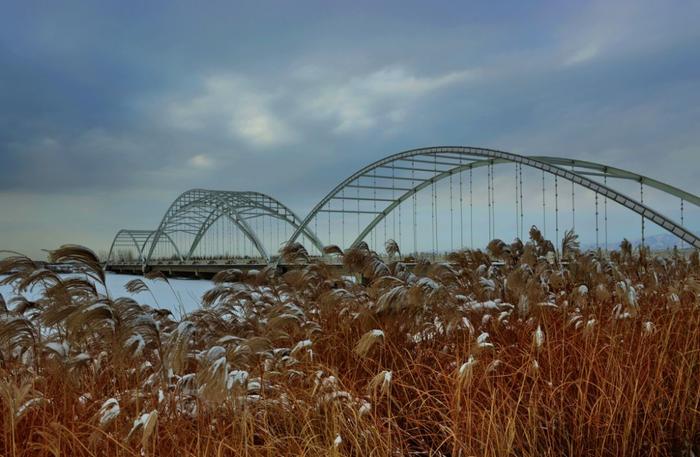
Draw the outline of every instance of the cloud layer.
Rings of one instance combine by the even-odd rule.
[[[0,209],[4,218],[0,225],[1,247],[37,250],[16,227],[70,226],[81,210],[67,203],[78,194],[93,217],[63,236],[45,236],[46,244],[93,239],[97,249],[108,243],[111,232],[124,225],[142,228],[154,226],[169,201],[186,188],[254,189],[280,196],[302,215],[330,188],[353,170],[394,151],[434,144],[461,144],[493,147],[529,154],[567,155],[610,163],[671,181],[696,193],[700,107],[700,7],[694,2],[625,1],[563,4],[559,2],[480,4],[398,2],[338,4],[298,2],[262,6],[245,2],[212,4],[205,8],[186,2],[141,5],[131,12],[118,3],[75,2],[70,8],[22,2],[9,3],[0,21]]]

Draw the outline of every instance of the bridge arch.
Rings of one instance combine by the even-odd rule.
[[[145,250],[149,248],[155,234],[154,230],[143,230],[121,229],[116,234],[111,244],[105,264],[109,265],[113,258],[117,253],[114,249],[123,248],[134,248],[137,254],[138,262],[142,264],[145,262]],[[174,249],[178,256],[183,259],[177,246],[170,236],[166,234],[165,239]]]
[[[588,177],[595,175],[613,178],[632,179],[700,207],[700,198],[668,184],[621,169],[591,162],[554,157],[530,157],[492,149],[457,146],[440,146],[409,150],[391,155],[366,166],[344,180],[328,193],[309,213],[287,242],[294,242],[306,227],[322,212],[367,213],[375,215],[371,222],[361,230],[351,245],[355,246],[362,240],[399,205],[421,190],[455,174],[479,167],[503,163],[510,163],[535,169],[579,185],[636,213],[659,226],[692,246],[700,249],[700,238],[677,222],[643,203]],[[331,201],[336,200],[354,200],[355,196],[347,197],[345,191],[352,188],[357,189],[358,209],[360,200],[371,200],[376,207],[377,201],[385,204],[383,208],[376,208],[372,211],[351,211],[331,209]],[[387,198],[359,197],[359,189],[369,189],[387,192],[392,190],[392,196]],[[397,176],[395,170],[408,170],[412,172],[411,176]],[[429,174],[416,178],[415,170]],[[410,182],[409,187],[400,184]],[[378,170],[386,173],[378,175]],[[377,179],[382,183],[378,186]],[[570,166],[571,170],[563,167]]]
[[[239,229],[266,262],[271,259],[261,240],[248,221],[263,217],[272,217],[290,225],[293,230],[297,230],[302,221],[294,212],[277,200],[265,194],[249,191],[221,191],[201,189],[192,189],[178,196],[165,213],[158,227],[154,232],[153,239],[143,260],[145,265],[152,263],[155,248],[160,239],[181,232],[191,235],[193,239],[184,256],[180,256],[182,260],[189,260],[207,232],[217,221],[223,218],[227,219]],[[304,234],[317,247],[322,248],[321,241],[307,228],[302,228],[300,234]]]

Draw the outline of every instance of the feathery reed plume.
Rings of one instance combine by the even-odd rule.
[[[297,242],[292,242],[284,245],[280,251],[280,257],[284,262],[288,263],[309,262],[309,255],[305,247],[301,243]]]
[[[49,252],[49,262],[72,265],[80,269],[87,275],[105,287],[105,274],[99,259],[93,251],[83,246],[69,244],[61,246],[60,248]]]
[[[222,270],[215,274],[211,281],[216,284],[231,283],[235,283],[240,281],[244,277],[244,273],[239,269],[228,269],[226,270]]]
[[[374,329],[367,332],[362,336],[358,342],[355,347],[355,351],[358,355],[362,357],[366,357],[367,355],[376,344],[384,341],[384,332],[379,329]]]
[[[160,280],[164,282],[169,283],[168,279],[162,271],[158,270],[153,270],[145,273],[144,276],[146,279],[153,280]]]
[[[145,292],[150,290],[143,280],[137,278],[127,282],[124,287],[127,292],[134,294]]]
[[[482,332],[476,339],[476,348],[479,349],[493,349],[494,345],[489,341],[490,336],[487,332]]]
[[[693,270],[697,271],[700,270],[700,252],[696,249],[691,252],[689,256],[689,260],[690,266]]]
[[[165,366],[176,374],[182,373],[188,357],[188,351],[194,334],[196,330],[196,323],[189,321],[181,321],[171,334],[163,362]]]
[[[124,284],[124,289],[131,294],[139,294],[143,292],[148,292],[156,305],[160,306],[156,297],[156,296],[148,285],[141,279],[136,278]]]
[[[19,423],[31,409],[41,405],[45,400],[39,393],[34,390],[31,382],[23,382],[19,385],[15,385],[12,379],[0,379],[0,399],[3,405],[1,409],[4,414],[3,421],[5,429],[5,436],[10,435],[10,448],[13,455],[17,455],[17,429]]]
[[[572,230],[566,230],[562,239],[562,247],[561,252],[563,258],[572,258],[576,255],[580,253],[580,244],[578,240],[578,235],[574,233],[572,228]]]
[[[533,345],[538,352],[542,347],[544,344],[545,339],[545,335],[543,331],[542,330],[540,325],[538,325],[533,335]]]
[[[146,279],[153,280],[159,280],[165,282],[168,286],[172,294],[178,302],[180,313],[182,316],[184,313],[184,305],[180,296],[175,290],[166,275],[162,271],[158,270],[154,270],[145,273],[144,276]],[[153,297],[156,302],[155,298]]]
[[[458,384],[462,387],[468,386],[471,383],[473,375],[473,371],[477,361],[471,354],[467,361],[460,366],[457,373]]]
[[[149,413],[145,413],[141,415],[135,420],[134,420],[132,428],[127,436],[127,441],[140,430],[142,431],[141,440],[141,445],[144,450],[148,448],[148,441],[155,429],[158,419],[158,410],[154,410]]]
[[[398,244],[395,240],[391,239],[390,239],[385,242],[385,250],[387,254],[390,258],[392,258],[396,255],[401,256],[400,249]]]
[[[98,412],[97,419],[98,417],[98,423],[100,427],[104,428],[111,424],[120,414],[121,410],[118,400],[114,398],[109,398],[102,404]]]
[[[20,358],[30,350],[35,355],[39,337],[39,332],[30,319],[15,313],[0,314],[0,360],[8,360],[14,357]]]
[[[336,255],[341,256],[343,255],[343,251],[339,246],[335,245],[328,245],[323,247],[323,253],[326,255]]]
[[[355,248],[351,248],[346,250],[343,259],[343,265],[351,272],[355,273],[359,273],[363,271],[367,263],[369,258],[371,257],[369,251],[365,249]]]
[[[488,243],[487,247],[487,251],[494,257],[501,260],[506,261],[510,259],[511,254],[510,247],[506,243],[499,239],[493,239]]]
[[[623,262],[632,260],[633,255],[633,247],[631,242],[629,242],[625,237],[620,244],[620,251],[622,258]]]
[[[376,394],[378,391],[381,396],[386,396],[390,394],[393,375],[391,371],[383,370],[373,377],[369,384],[369,389]]]

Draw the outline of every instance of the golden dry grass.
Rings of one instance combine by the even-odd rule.
[[[203,307],[175,322],[171,313],[105,294],[104,276],[94,255],[87,249],[68,245],[51,254],[52,260],[80,265],[89,279],[63,279],[18,255],[0,262],[0,272],[17,286],[19,295],[35,286],[44,292],[40,301],[0,300],[0,452],[7,456],[135,456],[420,455],[431,456],[613,456],[626,455],[697,456],[700,446],[700,268],[698,256],[655,259],[626,245],[608,258],[596,253],[579,253],[574,234],[567,234],[563,261],[553,253],[553,246],[534,228],[529,243],[491,241],[488,252],[468,251],[450,254],[450,264],[421,263],[410,273],[401,262],[386,263],[364,246],[343,253],[346,266],[364,278],[356,282],[341,277],[321,263],[280,275],[270,268],[254,274],[228,270],[216,276],[216,287],[203,296]],[[292,261],[306,258],[303,246],[291,246],[284,252]]]

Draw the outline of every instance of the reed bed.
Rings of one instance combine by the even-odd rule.
[[[50,253],[50,261],[82,267],[85,277],[62,278],[18,254],[0,261],[0,273],[16,286],[17,296],[0,301],[0,452],[6,456],[273,456],[284,455],[321,456],[561,456],[695,456],[700,450],[700,269],[699,255],[656,258],[625,243],[614,253],[579,252],[575,234],[569,232],[558,250],[533,227],[528,242],[492,240],[486,251],[453,252],[446,263],[420,262],[412,272],[401,261],[385,262],[365,245],[346,251],[329,247],[357,277],[342,277],[320,262],[282,274],[271,268],[249,273],[231,270],[216,275],[214,288],[204,295],[201,308],[177,320],[168,310],[149,308],[132,299],[108,296],[100,263],[91,250],[66,245]],[[288,245],[280,253],[288,262],[305,258],[301,245]],[[129,283],[132,293],[149,293],[141,280]],[[22,294],[32,289],[41,290],[41,299],[29,302]],[[150,278],[168,281],[156,271]],[[398,245],[387,246],[398,257]]]

